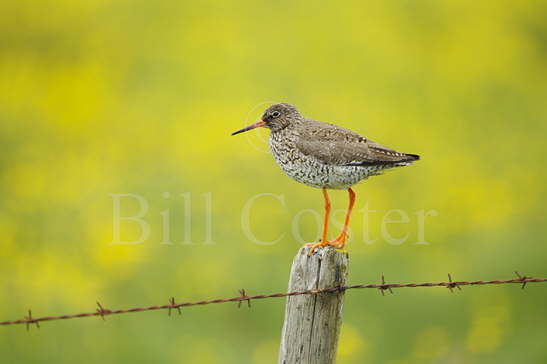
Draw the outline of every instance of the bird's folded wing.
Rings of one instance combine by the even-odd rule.
[[[330,124],[311,121],[299,134],[296,145],[299,150],[304,154],[316,159],[324,164],[346,166],[359,166],[382,165],[410,161],[409,155],[382,146],[350,130]]]

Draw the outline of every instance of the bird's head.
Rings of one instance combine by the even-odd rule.
[[[268,128],[273,132],[284,129],[301,116],[295,107],[287,103],[279,103],[271,106],[265,111],[262,117],[262,120],[256,123],[250,125],[231,134],[234,135],[259,127],[264,127]]]

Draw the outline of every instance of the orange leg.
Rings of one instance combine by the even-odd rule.
[[[328,222],[330,214],[331,206],[327,190],[324,187],[322,190],[325,203],[325,210],[323,230],[321,240],[319,243],[309,243],[304,245],[311,247],[309,254],[311,256],[316,248],[321,247],[328,245],[335,245],[328,241],[327,238],[328,226]]]
[[[350,188],[348,189],[349,197],[349,204],[344,223],[343,229],[341,233],[332,243],[339,243],[337,244],[331,244],[337,247],[338,249],[342,249],[344,248],[347,237],[347,232],[351,214],[354,206],[355,200],[355,192]]]

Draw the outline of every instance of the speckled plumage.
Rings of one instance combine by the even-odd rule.
[[[356,195],[351,186],[373,175],[378,175],[384,170],[395,167],[406,166],[419,159],[418,155],[402,153],[382,146],[356,133],[338,126],[305,118],[291,104],[281,103],[270,106],[262,116],[262,120],[232,133],[234,135],[260,127],[265,127],[271,130],[269,141],[270,149],[275,159],[287,176],[299,182],[322,189],[325,205],[323,230],[320,242],[307,244],[310,248],[309,255],[313,254],[316,248],[328,245],[343,249],[347,240],[350,217],[355,203]],[[328,224],[331,207],[327,189],[348,189],[349,202],[342,230],[339,236],[331,241],[327,240]]]
[[[333,189],[347,189],[370,176],[381,174],[384,170],[396,167],[409,165],[414,161],[420,159],[418,155],[402,153],[382,146],[350,130],[334,125],[305,118],[291,105],[283,103],[273,105],[265,111],[262,119],[267,127],[271,129],[269,140],[270,151],[285,174],[296,181],[313,187]]]

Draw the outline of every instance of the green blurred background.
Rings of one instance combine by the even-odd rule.
[[[1,1],[0,5],[0,274],[0,321],[21,318],[31,307],[35,316],[93,311],[97,300],[111,309],[166,303],[171,295],[179,301],[235,296],[242,286],[251,294],[285,291],[290,263],[300,244],[291,231],[294,222],[305,240],[318,238],[316,216],[307,209],[322,213],[321,192],[285,178],[267,151],[265,130],[232,138],[229,133],[257,120],[269,101],[293,102],[306,116],[343,125],[386,145],[424,157],[418,164],[371,179],[357,187],[357,209],[372,208],[368,224],[358,210],[352,223],[350,283],[376,283],[383,272],[389,282],[442,281],[450,271],[457,280],[512,279],[514,269],[531,276],[546,276],[545,182],[547,106],[547,4],[543,1],[348,1],[341,3],[304,2],[132,1]],[[517,286],[469,287],[454,295],[444,289],[401,289],[384,298],[375,291],[351,291],[347,294],[338,363],[546,363],[547,287],[532,284],[523,291]],[[167,317],[165,311],[49,323],[27,333],[23,326],[0,328],[1,362],[268,363],[276,361],[284,310],[284,299],[256,301],[250,311],[231,304],[186,308],[181,317]],[[133,193],[149,202],[150,238],[138,245],[113,245],[113,198],[114,193]],[[251,211],[250,229],[262,241],[284,238],[272,245],[253,244],[242,228],[242,211],[249,200],[261,193],[283,195],[285,208],[273,196],[258,198]],[[392,236],[409,236],[401,245],[388,244],[382,233],[382,217],[392,209],[404,210],[410,223],[389,226]],[[429,244],[419,244],[418,210],[436,210],[437,216],[426,217],[425,238]],[[162,243],[162,211],[171,210],[171,245]],[[141,233],[136,222],[122,222],[122,237],[129,241]],[[124,216],[138,213],[137,201],[127,197],[121,205]],[[344,191],[330,193],[336,209],[344,209],[348,199]],[[209,217],[213,244],[205,244]],[[191,215],[190,232],[183,217]],[[364,242],[364,232],[377,241]],[[179,244],[190,235],[192,244]]]

